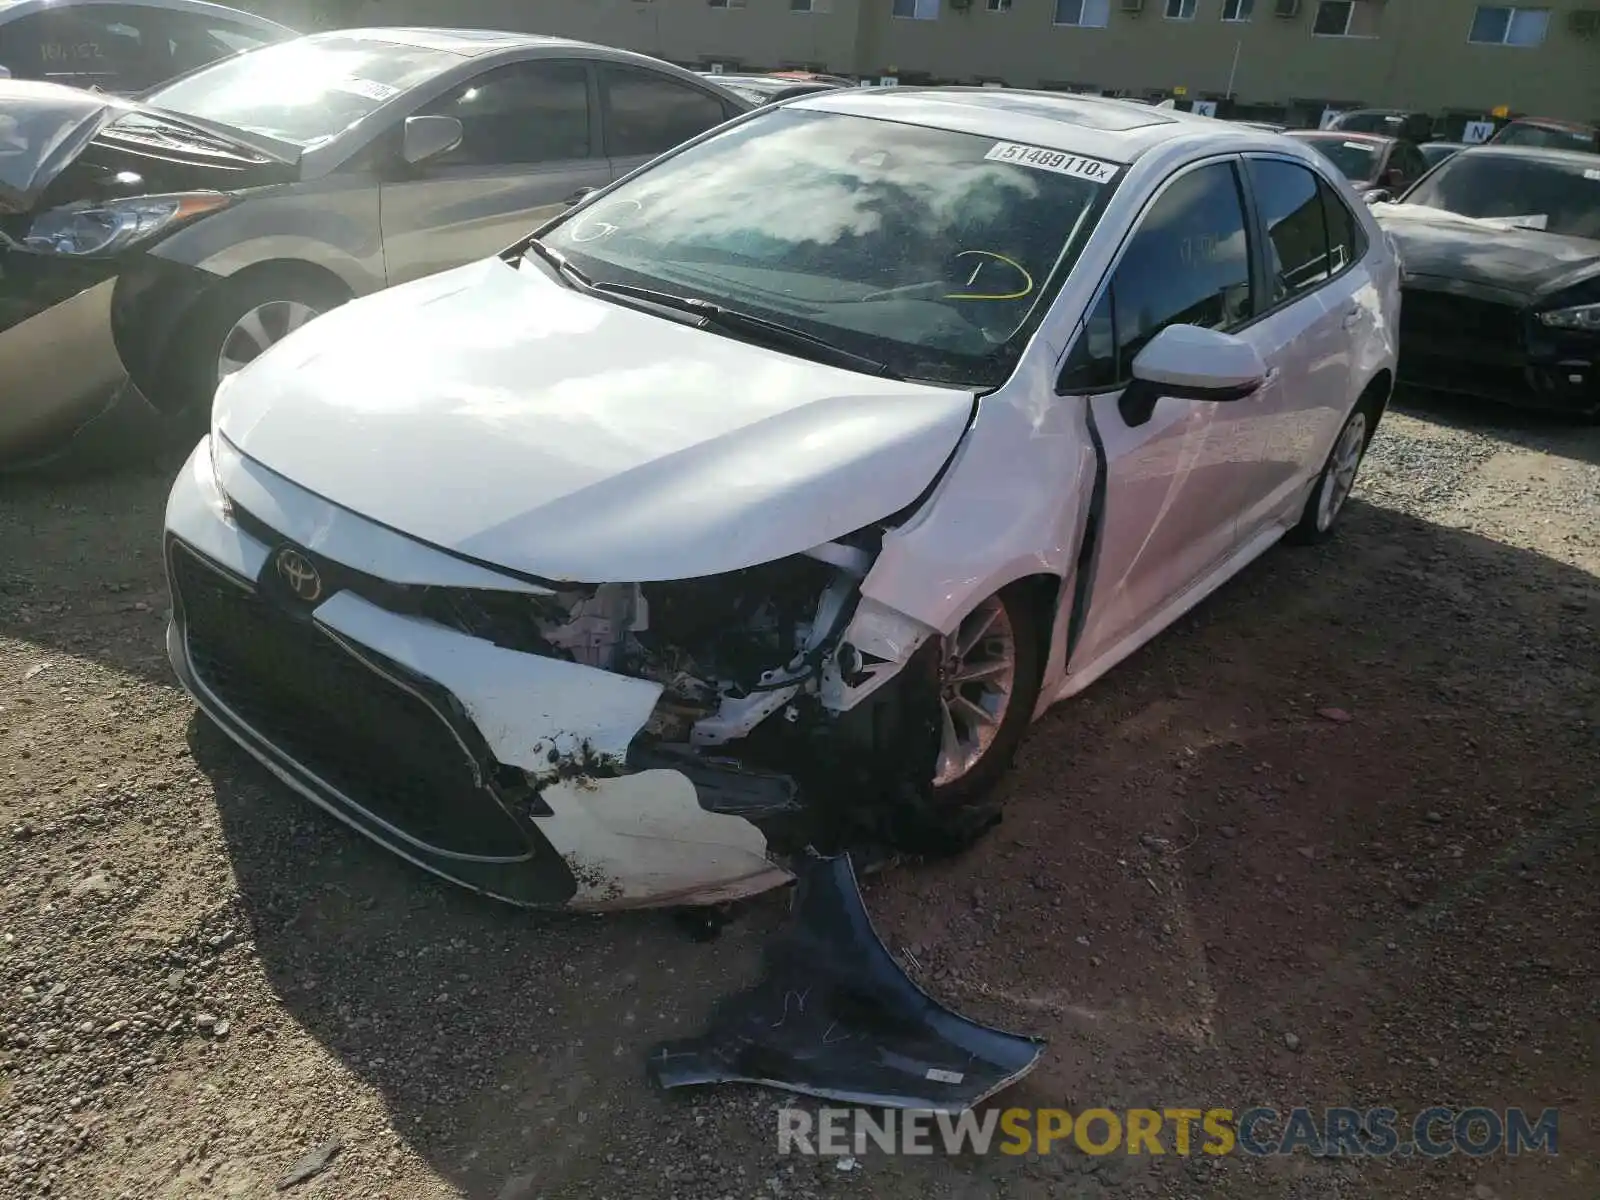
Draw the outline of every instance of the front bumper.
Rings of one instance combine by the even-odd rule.
[[[279,549],[258,533],[282,530],[282,541],[356,572],[398,585],[453,585],[474,568],[329,505],[236,455],[229,456],[227,498],[215,474],[209,439],[195,449],[172,490],[167,509],[167,562],[174,605],[167,646],[177,674],[203,711],[232,738],[296,791],[401,856],[447,879],[514,904],[594,910],[728,901],[788,883],[791,873],[769,859],[765,835],[751,820],[706,808],[691,777],[675,769],[632,770],[625,766],[630,745],[654,711],[661,685],[491,644],[427,620],[387,609],[350,590],[334,590],[302,605],[279,588],[274,557]],[[525,591],[520,581],[489,577],[473,583]],[[233,502],[250,507],[250,532],[234,519]]]
[[[1402,300],[1399,377],[1402,383],[1536,409],[1584,415],[1600,412],[1600,338],[1580,332],[1552,329],[1539,323],[1525,306],[1510,297],[1441,290],[1407,283]]]

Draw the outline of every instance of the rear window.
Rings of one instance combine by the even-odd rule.
[[[1530,156],[1504,155],[1488,151],[1458,154],[1443,164],[1403,197],[1406,203],[1436,208],[1474,218],[1491,219],[1557,234],[1600,240],[1600,156],[1568,162],[1544,161]]]
[[[1505,128],[1495,140],[1496,144],[1592,151],[1597,148],[1597,137],[1593,132],[1532,124],[1513,123]]]
[[[1361,141],[1327,138],[1308,139],[1307,142],[1332,163],[1348,179],[1355,181],[1369,181],[1377,176],[1379,146]]]

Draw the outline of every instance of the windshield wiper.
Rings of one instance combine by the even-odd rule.
[[[893,379],[903,379],[883,362],[845,349],[798,328],[721,306],[710,301],[628,284],[601,282],[589,284],[595,291],[638,300],[700,316],[700,325],[749,336],[768,345],[798,351],[815,360],[828,362],[848,369]]]
[[[583,272],[558,251],[547,246],[536,238],[530,238],[527,244],[529,250],[537,254],[561,276],[587,290],[594,290],[597,285]]]

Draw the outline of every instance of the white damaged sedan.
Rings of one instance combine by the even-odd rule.
[[[166,516],[171,659],[204,713],[291,787],[417,865],[516,904],[596,908],[724,902],[781,884],[808,850],[915,847],[972,836],[991,820],[986,794],[1037,714],[1089,685],[1287,533],[1315,541],[1334,527],[1391,392],[1400,278],[1393,248],[1353,192],[1312,149],[1237,125],[1116,101],[1010,91],[901,89],[828,93],[761,110],[711,132],[593,196],[503,255],[343,306],[288,337],[218,390],[211,429],[173,487]]]

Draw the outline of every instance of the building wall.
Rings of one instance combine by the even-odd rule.
[[[1054,26],[1055,0],[1012,0],[1009,12],[990,12],[985,0],[973,0],[964,11],[943,0],[937,20],[894,18],[889,0],[882,0],[862,22],[860,70],[925,71],[943,79],[1000,78],[1016,87],[1069,84],[1143,94],[1183,87],[1193,97],[1225,95],[1232,75],[1232,94],[1245,103],[1286,105],[1297,99],[1375,105],[1484,111],[1503,104],[1515,110],[1575,117],[1600,116],[1600,39],[1581,40],[1567,29],[1568,6],[1554,5],[1545,43],[1537,48],[1471,45],[1467,41],[1477,0],[1361,0],[1352,28],[1370,30],[1369,36],[1322,37],[1312,33],[1319,0],[1303,0],[1298,17],[1276,18],[1274,0],[1256,0],[1251,21],[1221,21],[1224,0],[1196,0],[1193,20],[1166,20],[1164,0],[1146,0],[1141,14],[1121,12],[1121,0],[1112,0],[1106,28]]]
[[[1569,29],[1569,14],[1580,7],[1600,11],[1600,0],[1534,0],[1552,9],[1546,40],[1535,49],[1467,43],[1478,0],[1358,0],[1354,26],[1366,36],[1332,37],[1312,33],[1320,0],[1303,0],[1294,19],[1275,17],[1276,0],[1256,0],[1249,22],[1221,21],[1225,0],[1196,0],[1193,20],[1165,19],[1166,0],[1145,0],[1141,14],[1123,12],[1123,0],[1110,0],[1106,28],[1054,26],[1057,0],[1011,0],[1008,12],[990,12],[988,0],[937,0],[937,20],[893,17],[894,0],[812,0],[826,12],[795,13],[789,0],[744,0],[744,8],[714,8],[705,0],[242,0],[245,4],[311,25],[303,13],[323,5],[339,24],[423,24],[505,28],[563,35],[626,47],[690,65],[720,60],[755,70],[808,62],[844,74],[918,76],[967,82],[988,78],[1023,87],[1068,85],[1140,95],[1166,95],[1181,87],[1193,98],[1221,98],[1230,90],[1240,104],[1292,108],[1313,119],[1323,106],[1391,106],[1483,114],[1502,104],[1517,112],[1600,120],[1600,37],[1580,38]],[[925,12],[936,0],[916,0]]]

